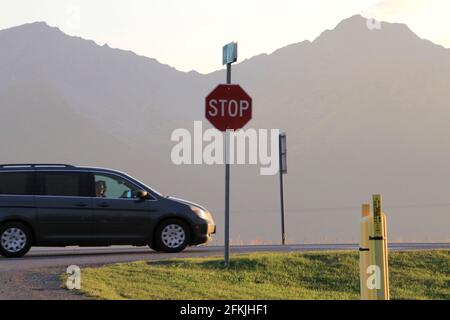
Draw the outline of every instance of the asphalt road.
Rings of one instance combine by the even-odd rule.
[[[80,296],[61,288],[60,275],[64,273],[67,267],[74,264],[81,268],[89,266],[99,266],[111,263],[141,260],[160,260],[176,258],[218,256],[223,254],[223,246],[201,246],[191,248],[176,254],[157,253],[146,247],[81,248],[77,247],[57,248],[33,248],[25,257],[17,259],[7,259],[0,257],[0,299],[84,299]],[[231,246],[231,254],[258,252],[289,252],[337,250],[357,250],[357,245],[351,244],[308,244],[296,245],[292,244],[284,246],[276,245],[244,246]],[[450,243],[403,243],[389,245],[390,250],[417,250],[440,249],[450,249]]]

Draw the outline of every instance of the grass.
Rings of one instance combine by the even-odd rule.
[[[359,299],[359,281],[358,252],[341,252],[277,253],[250,254],[233,256],[230,269],[224,269],[221,258],[205,258],[177,259],[166,261],[143,261],[110,265],[99,268],[82,269],[81,293],[93,298],[102,299],[283,299]],[[391,252],[389,256],[391,299],[450,299],[450,250]]]

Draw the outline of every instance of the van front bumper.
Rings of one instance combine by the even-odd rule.
[[[204,223],[195,225],[193,229],[194,232],[192,241],[192,245],[196,245],[205,244],[212,240],[212,234],[216,234],[216,226],[214,223],[210,222],[206,222]]]

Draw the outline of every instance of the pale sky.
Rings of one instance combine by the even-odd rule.
[[[133,51],[138,54],[150,57],[183,71],[195,70],[203,73],[207,73],[221,68],[221,49],[224,44],[233,41],[239,41],[239,61],[261,53],[270,53],[279,48],[308,39],[313,41],[323,30],[333,28],[342,20],[356,14],[362,14],[386,21],[407,23],[421,38],[425,38],[450,48],[450,0],[250,0],[72,0],[0,0],[0,29],[6,28],[36,21],[46,21],[49,25],[58,27],[65,33],[96,41],[100,45],[106,43],[111,47]]]

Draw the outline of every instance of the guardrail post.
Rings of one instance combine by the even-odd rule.
[[[360,223],[360,277],[361,299],[366,300],[390,300],[389,284],[388,261],[387,235],[386,222],[386,216],[382,210],[382,199],[381,195],[373,195],[373,216],[370,215],[370,205],[364,204],[362,208],[362,215]]]
[[[375,266],[376,279],[376,285],[372,290],[376,293],[375,298],[377,300],[389,300],[389,285],[388,272],[387,249],[386,219],[386,217],[382,210],[382,195],[373,195],[373,226],[370,238],[369,245],[372,266]]]

